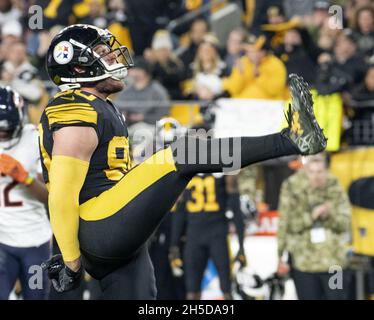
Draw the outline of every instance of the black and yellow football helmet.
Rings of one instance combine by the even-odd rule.
[[[60,32],[52,41],[47,54],[46,65],[48,73],[53,82],[61,88],[79,88],[81,83],[100,81],[110,77],[120,81],[125,78],[127,74],[127,70],[134,65],[131,56],[127,47],[120,44],[116,39],[114,35],[107,30],[101,29],[91,25],[77,24],[62,29]],[[105,55],[116,53],[116,63],[109,65],[105,60]],[[102,54],[96,53],[94,48],[103,43],[109,49]],[[79,67],[80,71],[79,73],[75,67]]]

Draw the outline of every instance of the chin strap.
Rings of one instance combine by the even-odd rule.
[[[120,69],[116,71],[110,72],[107,73],[111,74],[111,78],[115,80],[119,80],[118,81],[122,80],[126,78],[128,74],[128,70],[126,68]]]
[[[58,86],[61,91],[65,91],[67,90],[80,88],[82,82],[91,82],[100,81],[109,78],[111,78],[118,81],[121,81],[128,76],[128,71],[126,68],[122,68],[117,70],[113,71],[106,72],[106,73],[100,76],[89,78],[61,78],[61,81],[69,82]]]

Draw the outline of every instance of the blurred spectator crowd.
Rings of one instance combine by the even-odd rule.
[[[372,0],[297,0],[293,1],[283,0],[218,0],[214,1],[200,0],[153,0],[87,0],[41,1],[3,0],[0,5],[0,21],[1,43],[0,50],[1,84],[10,84],[19,91],[29,104],[30,121],[37,122],[42,109],[54,89],[50,84],[44,66],[44,60],[50,41],[63,27],[75,23],[87,23],[109,29],[121,42],[129,47],[136,58],[136,67],[130,71],[127,89],[116,98],[118,104],[127,114],[129,123],[143,121],[149,124],[168,114],[175,101],[199,101],[200,111],[185,124],[191,125],[204,115],[211,104],[220,97],[279,100],[288,100],[287,75],[293,72],[302,75],[321,97],[337,94],[342,98],[343,117],[339,121],[341,131],[336,132],[341,138],[342,145],[370,145],[374,143],[374,134],[360,134],[372,131],[374,120],[372,111],[374,104],[374,13]],[[233,3],[239,11],[242,21],[237,21],[235,27],[227,27],[223,37],[216,34],[211,22],[214,15]],[[34,31],[29,28],[29,7],[35,4],[43,8],[43,29]]]

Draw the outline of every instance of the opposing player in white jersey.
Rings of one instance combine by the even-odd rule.
[[[23,102],[18,93],[8,87],[0,87],[0,231],[0,299],[8,299],[17,279],[21,282],[23,299],[46,299],[48,295],[48,277],[42,274],[37,266],[50,257],[51,251],[51,239],[52,235],[46,210],[43,203],[47,202],[48,193],[41,177],[41,168],[38,144],[38,133],[36,128],[30,124],[24,125],[23,108]],[[38,278],[38,272],[43,277]]]

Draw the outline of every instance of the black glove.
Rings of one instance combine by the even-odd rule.
[[[240,263],[240,267],[243,268],[247,266],[247,260],[245,255],[244,248],[242,247],[240,247],[238,252],[235,258],[235,261],[238,261]]]
[[[82,267],[76,272],[73,271],[65,265],[61,254],[59,254],[54,256],[46,262],[42,263],[41,267],[45,270],[47,270],[49,279],[51,279],[52,284],[55,290],[60,293],[72,290],[79,287],[81,281],[83,277]]]

